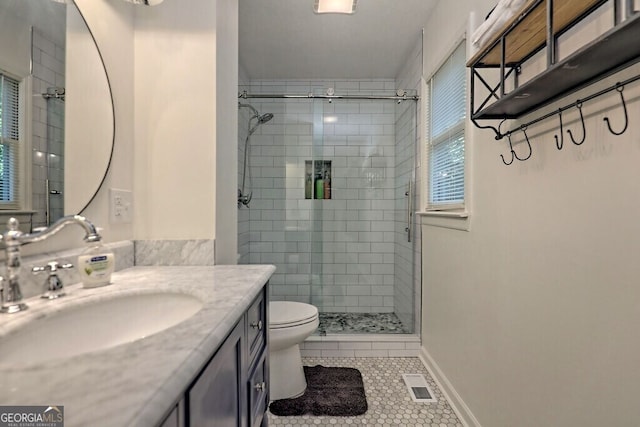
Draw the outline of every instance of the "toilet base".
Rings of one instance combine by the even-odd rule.
[[[276,351],[271,351],[269,356],[270,400],[275,400],[299,397],[306,391],[307,384],[303,369],[299,345],[294,346]]]

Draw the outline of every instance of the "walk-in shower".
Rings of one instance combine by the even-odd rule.
[[[415,196],[409,186],[415,180],[417,96],[412,91],[396,91],[391,82],[323,81],[316,85],[297,81],[266,81],[249,84],[240,99],[251,99],[253,117],[239,116],[239,174],[251,173],[251,209],[238,210],[238,235],[240,263],[275,264],[277,269],[270,281],[271,299],[307,302],[319,307],[321,323],[318,332],[327,335],[342,333],[407,334],[417,333],[420,271],[416,264],[419,236],[409,236],[414,230],[411,209]],[[259,128],[259,111],[270,111],[278,117],[277,123]],[[326,84],[336,85],[328,92]],[[274,89],[287,90],[278,94]]]
[[[273,114],[269,113],[260,114],[252,105],[244,103],[238,103],[239,108],[248,108],[253,114],[247,121],[247,132],[244,143],[244,149],[243,158],[241,187],[238,191],[238,205],[241,206],[243,205],[248,207],[252,199],[251,182],[251,157],[250,153],[251,149],[250,139],[252,134],[256,131],[259,126],[273,119]],[[246,186],[247,182],[247,175],[249,179],[249,189],[248,192]]]

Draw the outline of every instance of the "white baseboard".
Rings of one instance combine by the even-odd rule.
[[[421,351],[419,357],[440,389],[443,393],[457,415],[466,427],[481,427],[479,422],[457,392],[456,391],[451,383],[425,348],[421,346]]]

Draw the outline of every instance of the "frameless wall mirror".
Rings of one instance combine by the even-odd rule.
[[[25,228],[33,228],[47,225],[65,214],[82,212],[95,195],[106,175],[112,154],[114,138],[114,118],[111,91],[100,53],[89,29],[75,3],[46,0],[0,0],[0,77],[2,97],[0,101],[0,153],[2,160],[0,194],[0,220],[9,215],[18,217]],[[15,87],[16,97],[7,97],[8,88]]]

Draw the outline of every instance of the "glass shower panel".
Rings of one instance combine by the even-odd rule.
[[[418,333],[416,329],[419,323],[416,314],[420,312],[420,297],[421,281],[420,268],[421,262],[419,249],[420,235],[420,229],[417,225],[417,219],[414,214],[417,203],[417,189],[415,171],[417,151],[417,102],[402,102],[396,106],[395,137],[395,175],[394,198],[395,202],[394,253],[394,312],[407,331],[407,332]]]
[[[45,193],[46,206],[45,211],[47,215],[47,224],[51,224],[63,216],[64,206],[64,130],[65,106],[63,98],[51,97],[46,100],[47,112],[46,161],[46,170]]]
[[[314,185],[323,178],[330,181],[330,199],[313,200],[312,267],[312,302],[321,312],[320,333],[412,333],[415,322],[415,281],[413,277],[413,243],[407,241],[407,207],[406,184],[413,180],[415,153],[415,101],[405,101],[399,104],[393,100],[383,99],[336,100],[316,99],[314,103],[314,162],[326,165],[326,175],[315,176]]]
[[[325,283],[330,282],[327,278],[325,268],[323,220],[325,209],[325,204],[331,199],[324,200],[324,189],[323,168],[324,164],[323,139],[324,132],[323,127],[323,104],[322,100],[315,99],[310,101],[313,117],[312,149],[311,157],[305,162],[309,169],[305,169],[305,186],[310,186],[311,198],[308,202],[311,207],[311,292],[311,304],[316,306],[321,314],[324,310],[329,303]]]

